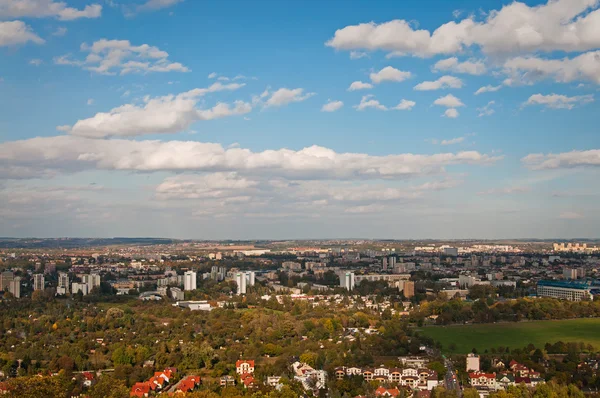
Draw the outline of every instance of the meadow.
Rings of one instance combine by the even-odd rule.
[[[543,348],[546,343],[555,343],[559,341],[566,342],[582,342],[593,345],[596,350],[600,349],[600,318],[587,318],[585,319],[556,320],[510,323],[480,324],[440,326],[430,326],[419,329],[421,333],[432,338],[442,344],[442,351],[446,353],[469,353],[474,347],[480,352],[500,347],[521,348],[531,343],[538,347]]]

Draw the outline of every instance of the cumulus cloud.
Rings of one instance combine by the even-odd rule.
[[[326,112],[334,112],[342,108],[343,106],[343,102],[341,101],[331,101],[331,100],[322,106],[321,111]]]
[[[510,76],[512,80],[529,83],[548,78],[558,82],[565,83],[581,80],[588,80],[600,85],[600,51],[592,51],[577,56],[573,58],[553,59],[545,59],[533,56],[511,58],[504,63],[504,71]]]
[[[294,102],[300,102],[306,100],[316,94],[311,92],[305,93],[303,88],[290,89],[286,88],[281,88],[272,93],[267,91],[267,95],[263,97],[268,97],[265,103],[265,107],[278,107],[287,105]]]
[[[84,60],[73,59],[70,55],[65,55],[54,58],[56,64],[63,65],[77,66],[96,73],[108,75],[114,75],[118,72],[121,75],[136,73],[163,72],[189,72],[190,70],[180,63],[169,61],[167,52],[163,51],[156,47],[145,44],[138,46],[134,46],[127,40],[112,40],[102,39],[93,43],[91,46],[85,43],[81,44],[81,51],[89,53]]]
[[[483,86],[478,89],[475,93],[475,95],[477,95],[488,92],[495,92],[501,89],[502,87],[502,85],[495,86],[489,85],[485,86]]]
[[[454,88],[460,88],[463,86],[463,82],[461,79],[451,76],[447,75],[441,77],[434,81],[425,81],[416,85],[413,89],[420,91],[428,91],[441,89]]]
[[[450,108],[445,111],[443,115],[444,116],[448,118],[456,118],[460,115],[459,114],[458,110],[454,108]]]
[[[360,81],[355,81],[349,86],[348,91],[354,91],[358,90],[369,89],[373,88],[373,85],[369,83],[367,83]]]
[[[399,104],[392,108],[392,109],[399,110],[412,110],[412,109],[416,104],[416,102],[404,99],[402,99]]]
[[[24,44],[30,42],[37,44],[43,44],[45,41],[37,35],[34,32],[31,28],[22,21],[11,21],[7,22],[0,22],[0,47],[5,46],[12,46]]]
[[[555,51],[580,52],[600,47],[600,37],[596,33],[596,27],[600,18],[599,4],[597,0],[550,0],[545,4],[532,6],[516,1],[497,10],[489,12],[484,20],[480,21],[471,16],[458,22],[451,21],[442,25],[432,32],[424,29],[416,29],[410,22],[403,20],[394,20],[379,24],[372,22],[347,26],[337,31],[325,45],[341,50],[380,50],[400,54],[423,56],[431,56],[437,54],[453,54],[477,45],[485,53],[492,54],[521,53],[541,51],[551,52]]]
[[[20,167],[35,170],[79,171],[93,169],[136,171],[172,171],[235,172],[247,174],[275,176],[302,179],[400,179],[439,173],[443,173],[446,167],[460,164],[483,165],[493,163],[501,158],[472,151],[428,155],[412,154],[398,154],[383,156],[374,156],[363,153],[338,153],[331,149],[313,145],[300,150],[281,149],[258,152],[243,148],[225,148],[219,144],[188,141],[127,140],[123,139],[100,140],[68,135],[66,136],[43,137],[0,143],[0,173],[10,167]]]
[[[357,105],[353,107],[359,111],[362,111],[366,109],[371,108],[384,111],[387,110],[387,107],[381,104],[378,100],[374,99],[374,95],[366,95],[361,98],[361,102]]]
[[[206,88],[198,88],[176,95],[171,95],[153,98],[145,97],[142,104],[126,104],[106,112],[98,113],[90,118],[77,121],[69,130],[71,134],[85,137],[100,138],[111,136],[133,136],[160,133],[173,133],[185,130],[193,123],[200,120],[208,120],[247,113],[251,111],[252,107],[249,103],[238,101],[231,105],[220,103],[209,109],[197,109],[196,106],[200,98],[207,94],[222,91],[232,91],[240,88],[244,85],[235,83],[224,85],[218,82]],[[64,132],[64,126],[60,126]]]
[[[451,94],[446,95],[435,100],[433,104],[435,105],[444,106],[450,108],[452,108],[461,107],[465,105],[461,102],[461,100]]]
[[[582,151],[578,150],[563,153],[551,154],[530,154],[523,158],[522,159],[523,164],[527,167],[534,170],[555,169],[563,169],[589,166],[600,167],[600,150],[596,149]]]
[[[370,76],[371,81],[375,84],[379,84],[385,81],[401,82],[411,77],[411,72],[401,71],[397,69],[390,66],[386,66],[378,72],[371,73]]]
[[[541,94],[533,94],[522,106],[539,105],[554,109],[572,109],[576,106],[586,104],[594,101],[594,96],[590,94],[590,95],[577,96],[569,97],[564,95],[554,94],[545,95]]]
[[[0,2],[0,18],[41,18],[52,17],[67,21],[83,18],[97,18],[101,16],[102,6],[98,4],[85,5],[84,9],[69,8],[65,2],[56,2],[52,0],[4,0]]]
[[[474,75],[481,75],[486,73],[487,69],[483,61],[479,60],[475,60],[469,61],[459,62],[457,57],[452,57],[442,60],[438,61],[433,67],[433,71],[448,71],[456,73],[460,73]]]

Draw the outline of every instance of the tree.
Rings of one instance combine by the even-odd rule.
[[[88,398],[118,398],[127,397],[129,394],[129,390],[126,386],[122,380],[115,379],[115,378],[109,375],[103,375],[96,384],[92,386],[87,394]]]

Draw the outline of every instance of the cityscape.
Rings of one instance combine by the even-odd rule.
[[[600,398],[600,145],[598,96],[600,81],[600,0],[175,0],[0,0],[0,398]]]

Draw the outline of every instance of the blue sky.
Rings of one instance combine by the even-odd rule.
[[[158,236],[188,238],[317,238],[340,237],[397,238],[552,238],[599,237],[597,176],[600,159],[596,96],[600,82],[600,6],[598,0],[569,0],[485,3],[470,1],[328,1],[315,8],[305,2],[245,1],[200,2],[189,0],[92,1],[0,0],[0,198],[0,236]]]

